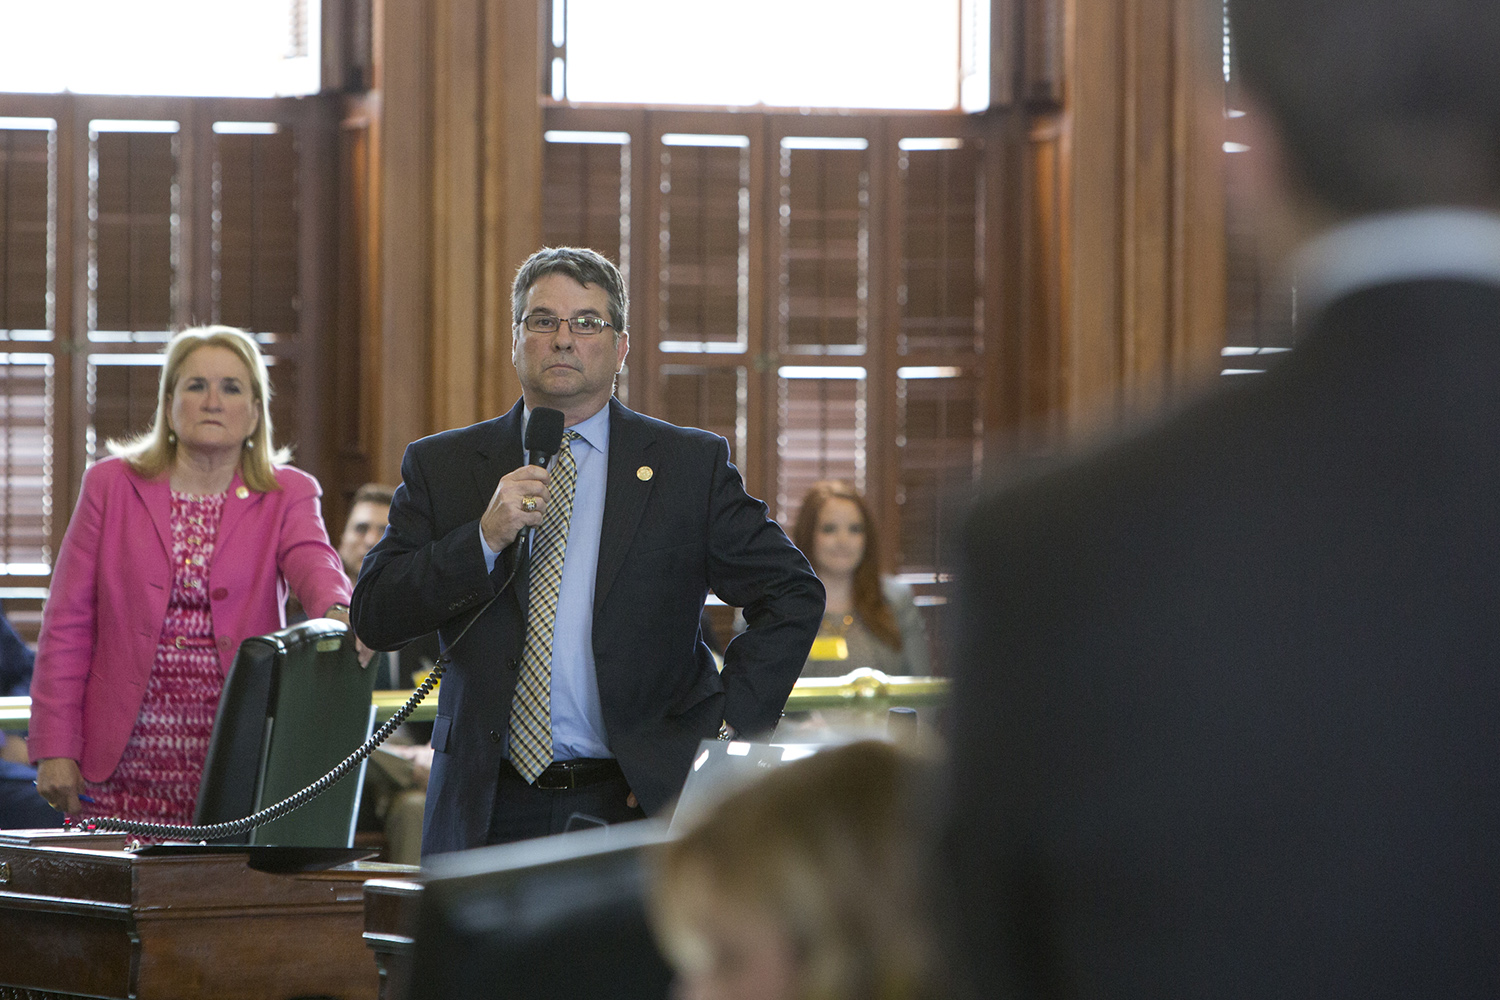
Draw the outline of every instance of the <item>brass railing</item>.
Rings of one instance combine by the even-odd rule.
[[[879,671],[861,668],[841,677],[805,678],[797,682],[787,704],[787,712],[834,709],[859,709],[877,711],[899,706],[922,707],[941,705],[947,700],[948,682],[945,678],[889,676]],[[0,697],[0,729],[8,731],[25,731],[29,722],[30,702],[29,697]],[[373,698],[377,711],[377,724],[389,718],[410,695],[411,691],[375,691]],[[433,694],[409,716],[414,721],[430,721],[436,717],[437,698]]]
[[[30,698],[23,696],[0,697],[0,730],[11,731],[25,731],[28,726],[30,711]]]
[[[803,678],[796,683],[785,708],[789,712],[834,709],[865,709],[876,711],[899,706],[920,707],[940,705],[947,701],[948,681],[944,678],[922,677],[893,677],[869,668],[861,668],[841,677]],[[411,695],[410,691],[375,691],[374,698],[379,722],[387,719]],[[436,697],[430,696],[409,717],[415,721],[431,721],[436,716]]]

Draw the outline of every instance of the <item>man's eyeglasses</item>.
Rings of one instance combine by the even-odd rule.
[[[613,325],[600,317],[591,315],[581,315],[565,320],[574,335],[588,336],[601,333]],[[533,313],[522,318],[522,323],[529,332],[548,334],[557,332],[563,320],[554,314]]]

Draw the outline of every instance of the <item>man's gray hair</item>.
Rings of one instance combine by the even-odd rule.
[[[521,321],[528,292],[537,281],[548,274],[561,273],[584,285],[593,285],[602,288],[608,297],[609,321],[614,328],[616,342],[620,334],[627,331],[628,297],[621,272],[610,260],[592,249],[572,247],[549,247],[536,252],[518,269],[513,285],[513,317],[516,324]]]

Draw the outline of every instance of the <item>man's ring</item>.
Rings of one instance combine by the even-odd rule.
[[[537,501],[535,497],[528,496],[523,499],[520,505],[522,510],[528,513],[536,512],[537,506]]]

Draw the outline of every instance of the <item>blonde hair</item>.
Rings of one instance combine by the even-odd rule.
[[[108,451],[124,459],[143,478],[154,479],[168,470],[176,458],[178,441],[170,429],[168,416],[183,362],[199,348],[213,346],[230,350],[244,363],[251,376],[253,398],[259,407],[259,421],[241,451],[240,469],[245,485],[259,492],[271,492],[280,489],[273,466],[290,462],[290,451],[285,448],[272,448],[273,435],[270,408],[272,389],[265,360],[253,337],[244,330],[227,326],[215,325],[185,329],[172,337],[165,348],[155,417],[151,428],[135,437],[107,442]]]
[[[920,760],[888,743],[870,740],[828,749],[778,769],[720,803],[702,823],[661,849],[651,902],[654,924],[668,956],[701,954],[701,943],[689,904],[694,888],[707,885],[723,907],[761,912],[786,932],[799,963],[800,996],[808,1000],[914,1000],[938,995],[929,914],[921,894],[920,845],[909,797],[920,772]]]

